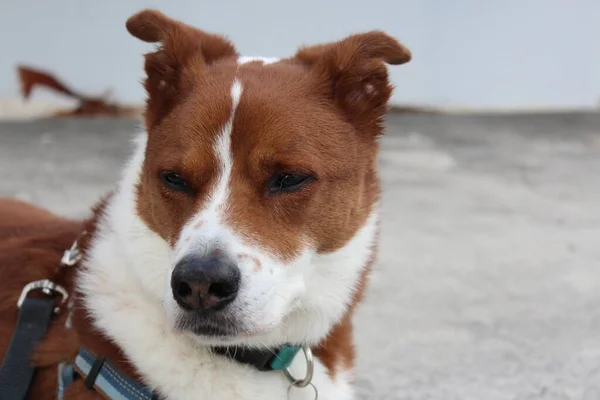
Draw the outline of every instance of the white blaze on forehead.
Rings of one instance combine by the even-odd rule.
[[[280,60],[279,58],[271,57],[260,57],[244,56],[240,56],[237,61],[239,65],[252,62],[261,62],[266,65],[278,62]]]
[[[222,128],[214,143],[214,152],[219,164],[219,173],[217,182],[209,194],[208,201],[204,208],[191,219],[184,230],[182,237],[187,238],[197,237],[197,233],[201,227],[203,234],[201,240],[205,246],[208,241],[213,240],[224,234],[220,221],[227,201],[229,190],[229,183],[232,171],[233,161],[231,150],[231,140],[234,117],[241,97],[243,88],[239,81],[235,79],[230,90],[232,103],[231,113],[227,121]],[[185,242],[180,241],[178,245],[178,250],[177,259],[181,258],[189,247]]]
[[[241,97],[242,91],[242,84],[236,79],[233,83],[231,89],[232,105],[232,109],[230,117],[217,138],[214,149],[220,165],[220,172],[219,179],[213,193],[211,193],[207,211],[218,211],[225,201],[227,196],[228,183],[231,173],[233,162],[231,152],[231,139],[233,123],[235,113]]]

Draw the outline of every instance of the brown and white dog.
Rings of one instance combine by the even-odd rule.
[[[109,359],[168,399],[286,399],[289,383],[281,373],[259,371],[210,353],[211,346],[277,347],[287,343],[310,346],[317,357],[313,381],[321,399],[353,399],[354,359],[351,318],[356,305],[361,299],[376,249],[379,191],[376,158],[391,89],[385,64],[404,64],[412,54],[392,37],[377,31],[353,35],[337,42],[303,48],[287,59],[240,57],[229,40],[170,19],[156,10],[145,10],[128,19],[127,28],[133,36],[160,46],[145,57],[147,101],[145,129],[116,189],[95,208],[94,217],[84,223],[66,221],[29,205],[7,200],[1,202],[0,221],[0,296],[0,357],[4,355],[16,316],[14,302],[25,282],[50,276],[75,291],[73,313],[65,327],[66,313],[57,318],[33,359],[40,368],[30,398],[54,398],[56,391],[56,363],[72,357],[81,345]],[[85,229],[81,245],[86,256],[75,270],[59,270],[60,253]],[[65,398],[96,398],[77,381],[68,390]],[[302,377],[305,360],[300,354],[291,367]],[[312,390],[293,390],[294,398],[315,398]]]

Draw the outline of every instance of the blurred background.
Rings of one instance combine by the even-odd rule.
[[[2,56],[0,62],[0,98],[9,100],[19,98],[19,88],[15,75],[15,64],[22,63],[46,69],[60,75],[71,85],[90,94],[98,94],[111,87],[119,101],[139,104],[144,96],[140,85],[142,54],[151,47],[127,35],[124,26],[126,18],[141,8],[152,6],[196,26],[228,35],[243,55],[288,56],[300,45],[335,40],[351,33],[373,29],[382,29],[398,38],[413,50],[414,59],[407,67],[391,69],[392,80],[399,87],[392,100],[395,105],[414,105],[456,110],[502,110],[595,109],[600,105],[600,23],[600,2],[593,0],[511,0],[499,2],[464,0],[449,2],[425,0],[316,1],[277,2],[273,0],[253,1],[162,1],[146,2],[138,0],[101,2],[66,0],[51,2],[28,0],[0,0],[0,16]]]
[[[413,62],[389,70],[395,88],[379,163],[384,187],[381,250],[368,295],[356,319],[356,339],[359,357],[357,386],[360,399],[510,400],[569,399],[600,400],[600,114],[600,0],[415,1],[402,0],[336,1],[168,1],[0,0],[0,195],[28,200],[70,217],[86,217],[92,204],[117,181],[133,135],[141,130],[139,116],[142,101],[143,54],[153,47],[128,35],[123,22],[141,8],[151,7],[203,29],[228,35],[243,55],[287,57],[300,45],[336,40],[352,33],[373,29],[385,30],[413,50]]]

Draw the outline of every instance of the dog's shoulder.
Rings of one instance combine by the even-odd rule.
[[[45,210],[24,202],[8,199],[0,199],[0,285],[1,307],[10,302],[12,297],[17,298],[23,286],[32,281],[43,279],[52,279],[59,272],[60,260],[65,249],[69,248],[73,241],[77,238],[84,226],[84,221],[74,221],[57,216]]]

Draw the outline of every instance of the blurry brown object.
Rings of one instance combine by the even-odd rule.
[[[25,100],[29,98],[34,87],[39,86],[43,86],[72,98],[78,100],[79,104],[75,109],[58,111],[52,116],[57,117],[83,116],[96,117],[118,117],[137,116],[140,112],[139,108],[122,106],[111,102],[107,99],[108,95],[93,97],[87,96],[72,90],[49,73],[24,66],[18,66],[18,72],[21,85],[22,94]]]

